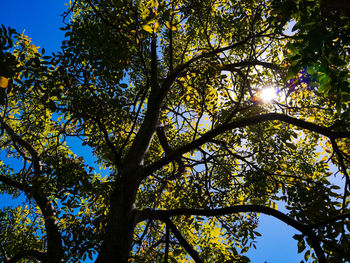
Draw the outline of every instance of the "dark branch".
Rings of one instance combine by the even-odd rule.
[[[165,131],[163,126],[161,126],[157,128],[157,135],[160,143],[166,155],[170,154],[173,151],[170,145],[166,136]],[[175,160],[179,166],[178,172],[172,177],[176,178],[180,176],[185,172],[185,165],[182,159],[179,157],[180,158],[176,158]],[[172,179],[174,178],[169,178]]]
[[[1,127],[4,128],[11,138],[13,142],[21,146],[28,151],[31,156],[31,160],[34,168],[34,173],[33,184],[30,188],[23,185],[19,183],[12,181],[12,183],[9,179],[2,177],[3,182],[11,183],[13,186],[17,186],[18,189],[23,188],[20,190],[26,191],[35,201],[39,207],[43,215],[44,219],[47,236],[47,240],[48,252],[47,251],[48,258],[54,262],[58,262],[63,256],[62,241],[58,226],[56,220],[56,212],[50,201],[46,197],[41,190],[41,183],[36,179],[39,179],[41,175],[40,158],[38,153],[33,146],[22,138],[6,123],[5,123],[1,117],[0,122]]]
[[[164,263],[168,263],[169,248],[170,242],[169,226],[170,225],[166,224],[166,229],[165,244],[166,242],[165,247],[165,252]]]
[[[163,91],[164,93],[163,95],[164,97],[170,87],[176,79],[180,76],[182,72],[188,68],[195,62],[201,59],[210,57],[212,56],[240,46],[246,44],[251,38],[259,36],[257,35],[253,36],[249,36],[240,41],[226,47],[219,48],[211,51],[210,52],[206,52],[192,58],[186,62],[176,67],[165,80],[163,84],[162,85]]]
[[[117,27],[111,22],[106,18],[105,19],[104,15],[100,12],[99,11],[91,1],[92,0],[89,0],[87,1],[90,6],[94,11],[97,16],[107,25],[119,31],[121,29]]]
[[[235,63],[227,64],[222,66],[222,70],[233,71],[234,71],[241,68],[251,66],[263,66],[263,67],[272,69],[278,71],[280,70],[280,67],[272,63],[260,61],[258,60],[253,60],[251,61],[243,61]]]
[[[168,210],[153,210],[147,209],[139,212],[139,222],[148,219],[153,219],[164,220],[170,217],[182,215],[190,215],[205,216],[209,217],[214,216],[221,216],[235,213],[250,212],[254,212],[261,213],[272,216],[276,218],[293,227],[303,233],[308,229],[307,225],[301,223],[281,212],[272,208],[260,205],[239,205],[235,206],[223,208],[213,209],[195,209],[183,208]]]
[[[106,143],[111,150],[114,158],[115,164],[118,165],[120,164],[120,156],[115,146],[111,140],[109,139],[108,132],[106,128],[101,122],[99,118],[95,118],[95,120],[100,130],[103,134],[104,139]]]
[[[45,262],[47,258],[47,257],[46,253],[35,250],[23,250],[13,257],[8,260],[7,259],[7,263],[14,263],[19,261],[23,259],[33,259],[33,258],[42,262]]]
[[[160,111],[162,102],[164,98],[160,91],[160,88],[158,80],[158,73],[157,50],[157,39],[155,35],[152,38],[150,50],[151,52],[151,76],[150,81],[151,91],[148,100],[147,108],[145,116],[140,128],[131,146],[129,151],[126,155],[124,160],[125,168],[129,166],[142,165],[144,160],[144,157],[149,147],[159,122]],[[133,164],[132,165],[131,160],[133,160]]]
[[[211,216],[221,216],[235,213],[248,212],[256,212],[261,213],[272,216],[289,225],[290,225],[308,237],[313,248],[318,258],[319,262],[323,263],[327,262],[323,251],[320,245],[320,241],[318,237],[314,234],[309,226],[303,224],[281,212],[277,210],[273,209],[269,207],[258,205],[237,205],[237,206],[215,209],[194,209],[184,208],[169,210],[146,210],[140,211],[138,216],[139,221],[142,221],[146,219],[157,219],[166,222],[169,217],[183,215]]]
[[[183,247],[186,250],[196,263],[203,263],[203,262],[199,256],[198,252],[195,250],[193,248],[182,235],[180,232],[173,223],[172,221],[167,218],[162,220],[167,224],[167,225],[177,239]]]
[[[342,220],[349,218],[350,218],[350,213],[344,213],[346,214],[342,214],[335,216],[331,217],[323,221],[316,223],[308,225],[307,227],[311,229],[319,228],[325,226],[329,224],[331,224],[337,221]]]
[[[8,133],[11,138],[13,142],[15,142],[21,146],[28,151],[32,158],[33,165],[35,174],[38,175],[40,174],[40,161],[39,156],[37,152],[32,145],[31,145],[17,134],[8,124],[4,122],[2,118],[0,118],[0,124],[3,129]]]
[[[342,171],[344,175],[346,180],[346,184],[344,191],[345,191],[344,198],[346,198],[347,194],[347,190],[346,186],[348,186],[350,191],[350,178],[348,173],[347,170],[342,153],[341,153],[337,144],[334,138],[331,138],[331,140],[332,146],[335,152],[338,157],[338,160]]]
[[[316,124],[295,118],[283,114],[277,113],[269,113],[234,121],[229,123],[225,123],[208,132],[204,134],[199,138],[175,150],[170,154],[159,160],[151,164],[145,168],[145,174],[146,176],[150,174],[154,171],[173,161],[181,155],[197,148],[208,142],[208,141],[225,132],[235,129],[254,125],[268,121],[281,121],[320,134],[332,139],[341,138],[350,138],[350,131],[338,132],[333,131],[327,127],[320,126]]]
[[[29,186],[14,180],[11,178],[1,175],[0,176],[0,182],[2,182],[7,185],[14,187],[22,191],[23,191],[28,194],[30,193],[30,188]]]

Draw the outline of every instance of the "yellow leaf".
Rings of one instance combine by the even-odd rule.
[[[278,209],[277,206],[278,205],[274,202],[272,202],[272,208],[276,210]]]
[[[325,156],[320,160],[323,161],[327,160],[328,156]]]
[[[167,28],[171,29],[173,31],[177,29],[174,25],[171,25],[169,21],[166,21],[166,24]]]
[[[156,21],[154,25],[154,30],[157,31],[159,27],[159,23]]]
[[[158,8],[159,4],[158,1],[152,1],[151,4],[151,8],[156,7],[154,8]]]
[[[7,78],[3,76],[0,76],[0,87],[3,88],[7,88],[8,86],[8,82],[9,82]]]
[[[142,26],[143,30],[147,31],[145,32],[153,33],[153,30],[151,26],[149,25],[144,25]]]
[[[169,21],[166,21],[166,26],[170,29],[171,28],[170,23]]]

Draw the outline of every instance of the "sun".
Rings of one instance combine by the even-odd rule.
[[[272,102],[277,97],[277,93],[275,89],[276,88],[270,87],[265,87],[267,88],[263,88],[260,93],[260,97],[264,102],[269,103],[267,102]]]

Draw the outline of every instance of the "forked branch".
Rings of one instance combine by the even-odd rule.
[[[204,134],[199,138],[191,142],[176,149],[171,153],[163,158],[151,164],[145,168],[145,177],[147,176],[156,170],[173,161],[178,158],[182,155],[195,149],[203,145],[211,140],[217,136],[226,132],[239,128],[251,126],[269,121],[281,121],[295,126],[304,129],[314,132],[327,137],[331,139],[342,138],[350,138],[350,131],[333,131],[331,128],[322,126],[283,114],[277,113],[268,113],[255,116],[237,120],[217,126],[215,129],[211,130]]]
[[[138,219],[139,222],[148,219],[161,220],[167,223],[174,234],[177,237],[188,253],[192,252],[193,249],[190,245],[189,249],[187,241],[181,242],[182,238],[181,234],[177,236],[176,228],[173,229],[174,225],[169,219],[170,217],[184,215],[188,215],[205,216],[209,217],[214,216],[220,216],[232,214],[237,213],[248,212],[261,213],[272,216],[289,225],[290,225],[308,237],[311,244],[317,256],[320,263],[326,263],[327,261],[325,257],[324,252],[320,245],[320,239],[316,236],[312,230],[316,225],[307,225],[303,224],[283,213],[279,211],[266,206],[258,205],[239,205],[230,207],[214,209],[197,209],[183,208],[168,210],[153,210],[147,209],[139,212]],[[336,218],[336,220],[343,218],[341,216],[340,218]]]

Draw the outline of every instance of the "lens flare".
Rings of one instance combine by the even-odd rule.
[[[272,102],[277,97],[277,93],[275,89],[276,88],[271,87],[267,87],[263,89],[262,89],[260,93],[260,97],[263,101],[269,103],[267,102]]]

